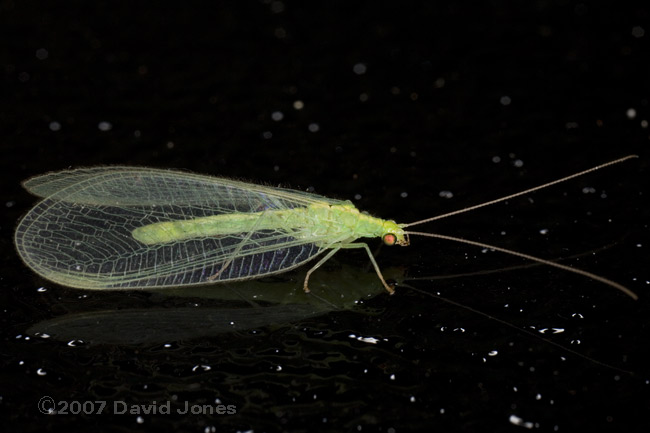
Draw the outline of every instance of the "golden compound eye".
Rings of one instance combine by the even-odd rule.
[[[392,246],[396,244],[397,240],[396,234],[388,233],[383,236],[383,241],[385,245]]]

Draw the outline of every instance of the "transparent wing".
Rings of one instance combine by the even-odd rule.
[[[118,204],[123,206],[148,204],[152,205],[209,203],[211,206],[223,204],[225,208],[232,208],[231,203],[246,202],[251,194],[286,200],[300,206],[316,203],[343,204],[343,201],[299,191],[270,187],[249,183],[179,171],[132,167],[95,167],[49,173],[28,179],[22,185],[32,194],[45,198],[54,198],[75,203],[100,204]]]
[[[174,171],[124,168],[120,167],[77,170],[38,177],[26,182],[25,186],[34,193],[47,196],[19,222],[15,237],[16,246],[25,263],[45,278],[66,286],[91,289],[116,288],[149,288],[203,284],[215,281],[236,281],[282,272],[300,265],[314,257],[326,247],[328,239],[310,237],[310,228],[278,228],[183,240],[155,245],[145,245],[134,239],[131,233],[135,228],[158,222],[184,220],[226,213],[262,212],[259,218],[265,218],[265,210],[293,209],[320,200],[331,204],[340,202],[313,195]]]

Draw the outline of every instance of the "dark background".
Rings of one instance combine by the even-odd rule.
[[[0,130],[2,194],[0,300],[2,330],[0,412],[3,431],[54,431],[60,428],[109,431],[438,431],[520,431],[527,426],[539,431],[647,431],[650,394],[646,348],[649,339],[647,166],[650,30],[648,6],[622,6],[622,2],[497,1],[468,5],[453,1],[416,2],[262,1],[234,2],[67,2],[0,1],[0,56],[3,72],[0,94]],[[136,292],[90,293],[60,287],[38,278],[19,261],[12,244],[14,224],[37,200],[19,187],[31,175],[72,167],[114,164],[175,168],[293,188],[353,201],[362,210],[406,223],[512,193],[632,153],[642,157],[532,195],[421,227],[426,230],[483,241],[547,258],[575,257],[564,262],[618,281],[640,294],[637,302],[600,283],[543,266],[457,278],[450,276],[522,265],[522,260],[466,246],[416,237],[409,248],[380,249],[378,260],[383,269],[396,266],[409,277],[446,277],[405,281],[427,293],[400,288],[393,298],[383,293],[352,310],[287,321],[273,320],[252,330],[134,344],[86,340],[75,344],[29,334],[30,326],[70,313],[102,309],[174,309],[186,304]],[[237,415],[42,415],[36,405],[44,394],[61,401],[122,400],[137,405],[174,399],[192,404],[237,404]],[[543,328],[564,328],[561,334],[538,334],[596,361],[590,361],[494,321],[426,295],[435,292],[535,333]],[[331,290],[345,290],[336,278],[343,263],[366,273],[367,258],[358,252],[342,252],[319,273]],[[356,340],[350,334],[379,339],[377,345]],[[299,286],[301,272],[281,276]],[[193,327],[203,327],[199,306]]]

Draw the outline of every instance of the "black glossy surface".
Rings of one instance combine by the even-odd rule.
[[[122,2],[1,2],[3,80],[0,112],[2,192],[0,310],[2,341],[0,412],[3,431],[222,431],[523,431],[529,422],[535,431],[647,431],[650,388],[646,346],[649,340],[647,161],[648,157],[648,7],[624,8],[611,1],[597,5],[569,2],[495,2],[476,8],[449,2],[415,6],[338,2],[259,2],[232,5],[186,2],[169,7]],[[360,209],[405,223],[515,192],[630,153],[642,158],[528,196],[420,228],[477,240],[548,258],[573,257],[565,262],[620,282],[640,294],[637,302],[599,283],[541,265],[482,275],[450,276],[523,265],[519,259],[446,242],[413,237],[410,248],[382,248],[377,258],[382,268],[396,267],[394,277],[450,277],[405,282],[424,291],[442,295],[528,330],[563,328],[563,333],[542,335],[583,355],[635,374],[600,365],[476,314],[403,287],[392,297],[382,292],[362,252],[342,252],[314,278],[334,299],[348,293],[343,309],[331,312],[327,301],[285,309],[274,298],[257,303],[250,324],[229,332],[212,320],[235,308],[251,308],[245,300],[219,300],[211,290],[171,297],[141,292],[90,293],[56,286],[36,277],[19,260],[11,242],[16,221],[37,201],[20,188],[20,180],[49,170],[107,164],[184,168],[196,172],[293,187],[355,202]],[[42,415],[37,402],[46,394],[58,401],[108,401],[104,414]],[[172,401],[172,415],[111,414],[115,401],[139,405]],[[300,299],[301,272],[259,283],[260,294],[270,285]],[[236,415],[179,415],[184,405],[217,405],[236,405]],[[379,294],[361,305],[348,304],[351,290]],[[47,338],[33,334],[53,325],[77,325]],[[238,323],[247,317],[237,310],[233,316]]]

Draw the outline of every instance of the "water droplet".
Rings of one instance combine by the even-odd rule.
[[[193,372],[200,371],[209,371],[211,370],[211,366],[207,365],[195,365],[192,369]]]
[[[640,38],[644,36],[645,32],[644,28],[640,26],[636,26],[632,28],[632,35],[636,38]]]
[[[635,109],[633,108],[629,108],[626,112],[626,114],[627,118],[631,120],[635,118],[636,118],[637,113]]]
[[[367,71],[367,67],[365,64],[361,63],[358,63],[353,66],[353,72],[358,75],[362,75],[366,73]]]
[[[41,48],[37,49],[35,54],[37,59],[40,60],[44,60],[48,58],[49,56],[49,52],[44,48]]]
[[[110,131],[113,127],[113,126],[110,122],[106,121],[100,121],[98,125],[98,129],[103,132],[105,132]]]

